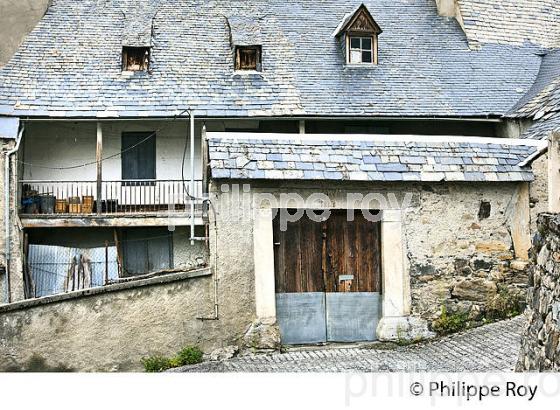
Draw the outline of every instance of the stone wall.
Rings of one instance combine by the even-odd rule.
[[[412,306],[413,315],[431,321],[439,317],[443,304],[451,311],[465,313],[476,319],[482,317],[487,301],[502,292],[509,292],[522,301],[527,280],[524,270],[526,263],[517,259],[514,247],[514,228],[520,226],[518,219],[519,209],[525,207],[528,214],[528,202],[518,201],[521,188],[527,189],[525,184],[502,183],[468,184],[464,183],[444,184],[440,183],[422,184],[414,183],[384,184],[284,182],[278,184],[253,182],[249,193],[237,195],[231,185],[214,185],[213,192],[218,211],[219,249],[219,266],[228,273],[234,273],[246,279],[248,291],[254,292],[253,281],[254,262],[252,257],[253,237],[252,209],[255,194],[270,194],[277,199],[281,194],[296,193],[307,199],[313,193],[326,193],[332,202],[332,208],[346,209],[353,208],[347,201],[347,193],[371,193],[394,194],[399,206],[407,193],[411,194],[411,202],[405,211],[403,223],[411,282]],[[480,215],[482,207],[486,207],[490,215]],[[529,238],[528,223],[524,234],[526,243]],[[246,258],[240,258],[239,254],[245,254]]]
[[[517,371],[560,371],[560,228],[560,214],[540,214],[538,221],[538,234],[535,239],[532,254],[533,266],[530,273],[530,287],[527,300],[528,304],[526,314],[528,321],[523,334],[521,351],[517,367]]]
[[[254,315],[243,301],[251,297],[235,278],[229,278],[225,299],[229,304],[221,304],[219,320],[199,320],[203,318],[211,319],[214,315],[213,278],[206,269],[189,273],[167,275],[150,279],[16,303],[11,305],[0,306],[0,371],[19,371],[24,370],[41,371],[58,370],[81,371],[142,371],[141,357],[158,354],[171,356],[187,344],[198,344],[205,352],[232,344],[237,344]],[[238,305],[247,310],[240,312],[231,303],[233,299],[239,300]]]
[[[514,241],[514,232],[520,220],[516,217],[523,204],[518,202],[519,188],[508,184],[473,185],[451,184],[436,186],[422,186],[421,202],[409,211],[406,227],[407,247],[409,254],[413,313],[432,321],[439,316],[444,306],[449,313],[467,315],[470,320],[477,321],[485,317],[488,303],[500,295],[519,303],[518,311],[522,309],[522,303],[527,282],[526,267],[526,249],[516,253]],[[482,213],[484,207],[490,211],[488,217]],[[528,241],[529,235],[528,229],[524,234]]]

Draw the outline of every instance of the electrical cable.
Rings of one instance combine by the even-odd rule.
[[[129,151],[137,147],[146,142],[157,134],[164,130],[181,117],[184,113],[190,113],[189,109],[186,109],[175,115],[171,121],[162,127],[151,133],[145,138],[137,143],[129,147],[114,154],[102,158],[99,162],[104,162],[110,159],[120,156],[124,153]],[[93,165],[97,165],[98,161],[91,161],[76,165],[61,167],[54,167],[39,165],[31,163],[24,161],[18,160],[18,163],[34,168],[53,170],[70,170],[77,169]]]
[[[190,130],[186,137],[181,166],[181,176],[184,193],[191,201],[200,200],[207,204],[213,215],[213,223],[215,234],[215,247],[214,251],[215,265],[215,275],[217,275],[218,251],[218,238],[217,213],[214,205],[210,198],[197,197],[190,192],[185,180],[184,171],[189,140]],[[101,159],[100,162],[104,162],[110,159],[120,156],[124,153],[129,151],[141,145],[163,130],[185,113],[192,115],[190,109],[186,109],[174,116],[173,120],[168,124],[158,129],[139,142],[117,153],[108,156]],[[93,165],[98,164],[98,161],[92,161],[73,166],[59,167],[53,167],[38,165],[22,161],[17,161],[21,164],[34,168],[54,170],[68,170],[77,169]],[[214,309],[215,307],[214,317],[202,317],[196,318],[202,321],[219,319],[218,286],[218,277],[214,278]],[[169,237],[166,234],[165,236],[119,241],[119,244],[123,243]],[[106,241],[102,246],[111,244],[116,246],[117,241]],[[192,232],[187,234],[192,237]],[[194,162],[194,157],[190,159]],[[178,235],[186,235],[186,234],[176,234]]]

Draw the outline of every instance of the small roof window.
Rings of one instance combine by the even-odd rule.
[[[236,46],[235,51],[235,69],[245,71],[261,71],[262,69],[261,57],[262,47],[257,45],[252,46]]]
[[[130,47],[124,46],[122,53],[122,71],[143,71],[147,72],[149,70],[150,58],[150,47]]]

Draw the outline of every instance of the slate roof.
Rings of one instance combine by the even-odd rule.
[[[555,112],[537,121],[523,133],[522,138],[535,139],[548,139],[551,133],[555,131],[560,131],[560,112]]]
[[[527,42],[539,45],[546,48],[560,48],[560,2],[556,0],[458,0],[465,31],[471,44],[477,46],[488,43],[499,44],[512,44],[521,45]]]
[[[433,0],[370,0],[364,2],[383,32],[379,41],[380,65],[366,68],[345,67],[340,42],[331,35],[346,15],[362,3],[358,0],[234,0],[53,0],[46,14],[9,63],[0,70],[0,115],[68,117],[105,117],[170,116],[186,108],[193,108],[199,117],[316,116],[467,117],[499,116],[507,112],[531,87],[539,70],[540,58],[532,46],[483,44],[477,52],[469,48],[463,31],[455,20],[439,17]],[[263,44],[263,74],[234,73],[231,39],[240,41],[254,34]],[[121,47],[131,43],[146,43],[146,33],[150,34],[153,47],[150,73],[121,73]],[[253,20],[254,26],[243,25],[244,20]]]
[[[462,142],[457,138],[436,139],[432,142],[421,142],[413,137],[407,141],[399,140],[394,136],[365,136],[350,141],[347,137],[333,135],[321,140],[298,139],[289,135],[280,140],[266,133],[249,138],[233,134],[227,137],[210,133],[208,139],[211,172],[214,179],[316,180],[367,181],[494,181],[508,182],[533,180],[533,175],[530,167],[521,167],[519,163],[538,151],[536,145],[513,145],[497,144],[495,139],[487,143],[473,142],[473,139],[463,138]]]
[[[560,130],[560,50],[554,50],[549,52],[544,56],[538,76],[533,86],[529,91],[518,103],[508,115],[512,117],[532,119],[536,122],[524,133],[523,137],[534,139],[543,139],[548,137],[552,131]]]

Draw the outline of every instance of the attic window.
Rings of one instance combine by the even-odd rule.
[[[237,46],[235,50],[235,70],[250,71],[248,70],[257,71],[262,71],[261,56],[261,46]]]
[[[373,48],[375,41],[375,37],[364,37],[351,36],[349,39],[350,50],[349,53],[349,63],[353,64],[360,63],[374,63],[374,48]]]
[[[122,71],[148,71],[149,67],[150,55],[150,47],[123,47],[122,58]]]
[[[375,21],[365,5],[362,5],[353,12],[347,15],[339,25],[335,31],[334,35],[341,39],[341,43],[346,55],[346,63],[353,65],[372,65],[378,63],[378,36],[383,32]]]

